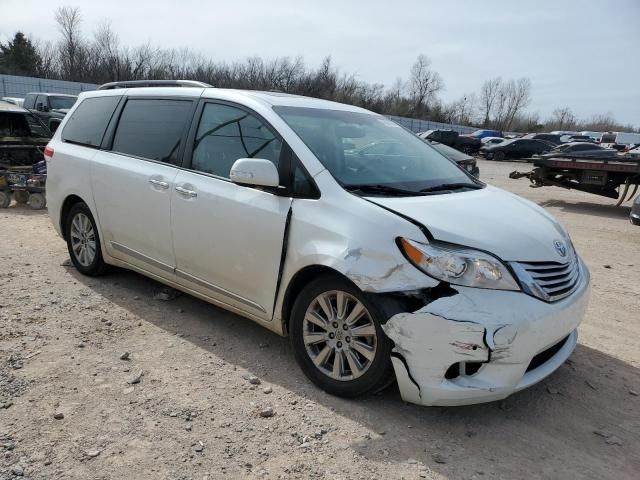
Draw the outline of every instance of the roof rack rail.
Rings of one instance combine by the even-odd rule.
[[[104,90],[122,88],[156,87],[185,87],[208,88],[213,86],[203,82],[188,80],[132,80],[130,81],[119,81],[106,83],[98,87],[97,90]]]

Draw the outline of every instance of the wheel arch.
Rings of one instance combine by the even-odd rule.
[[[78,203],[84,203],[88,205],[79,195],[71,194],[66,197],[62,205],[60,215],[60,227],[62,234],[63,239],[66,241],[66,231],[65,226],[67,217],[69,212],[74,205]]]
[[[302,290],[309,282],[318,277],[324,275],[332,275],[344,279],[353,284],[358,288],[353,281],[339,271],[324,265],[317,264],[306,266],[294,274],[287,286],[283,299],[281,311],[282,331],[283,335],[288,336],[290,329],[291,312],[296,298]]]

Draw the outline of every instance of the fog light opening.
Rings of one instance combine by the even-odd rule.
[[[482,365],[482,362],[458,362],[451,365],[447,370],[445,374],[445,379],[451,380],[463,376],[472,376],[478,372]]]

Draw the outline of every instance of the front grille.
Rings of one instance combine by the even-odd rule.
[[[570,252],[570,257],[567,263],[551,262],[518,262],[520,277],[529,288],[531,294],[547,301],[556,301],[566,297],[572,293],[577,287],[579,283],[581,273],[578,258],[574,252]]]

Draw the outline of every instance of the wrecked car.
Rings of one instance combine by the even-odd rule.
[[[44,163],[43,151],[51,137],[51,133],[39,119],[27,110],[14,104],[0,101],[0,208],[5,208],[9,206],[12,198],[18,203],[28,203],[34,209],[44,208],[44,185],[46,176],[35,170],[40,162]]]
[[[459,405],[502,399],[543,379],[557,369],[572,353],[589,296],[589,274],[565,229],[538,205],[479,181],[409,131],[382,116],[363,109],[332,102],[279,93],[218,89],[192,81],[145,81],[110,84],[93,92],[82,93],[47,147],[49,183],[47,198],[52,223],[66,242],[72,262],[81,273],[92,276],[106,273],[108,264],[128,268],[238,314],[290,338],[295,359],[311,381],[331,394],[352,397],[378,392],[396,379],[403,400],[423,405]],[[405,147],[399,155],[356,155],[349,153],[379,142],[399,142]]]

